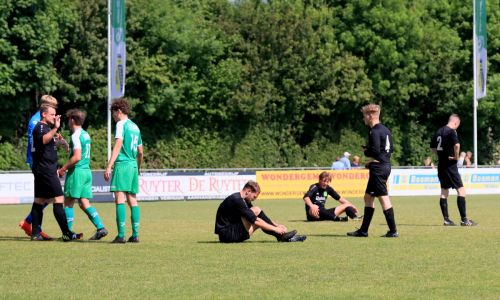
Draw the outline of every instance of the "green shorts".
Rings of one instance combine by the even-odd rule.
[[[110,187],[110,191],[115,192],[115,191],[124,192],[131,194],[137,194],[139,190],[138,185],[138,173],[137,162],[127,163],[118,163],[114,165]]]
[[[68,171],[65,182],[64,187],[64,196],[77,199],[82,198],[91,199],[93,198],[92,189],[92,174],[90,169],[86,168],[83,169],[79,168],[75,168]]]

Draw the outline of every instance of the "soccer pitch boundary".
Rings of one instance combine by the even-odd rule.
[[[95,204],[111,234],[103,240],[95,242],[87,241],[94,229],[84,213],[75,208],[75,230],[85,232],[85,240],[71,243],[54,242],[31,242],[16,225],[30,209],[29,205],[1,205],[0,248],[2,256],[0,299],[33,299],[45,296],[57,299],[115,298],[210,299],[258,298],[263,299],[350,299],[357,298],[380,299],[464,299],[468,298],[497,299],[500,294],[499,222],[500,202],[497,196],[467,196],[468,215],[480,225],[476,227],[443,227],[437,196],[431,197],[392,197],[400,238],[390,239],[378,237],[388,231],[380,206],[377,202],[369,238],[349,238],[344,234],[360,226],[360,222],[305,222],[303,200],[257,200],[255,204],[260,206],[272,219],[309,236],[305,243],[278,243],[271,237],[258,230],[249,241],[239,244],[220,244],[213,233],[215,214],[219,201],[170,201],[141,203],[141,244],[114,245],[109,243],[116,233],[114,205],[110,203]],[[49,206],[45,213],[43,229],[56,238],[60,233]],[[450,217],[459,222],[455,197],[449,199]],[[348,199],[359,207],[363,207],[362,199]],[[127,234],[130,234],[130,214],[127,210]],[[327,206],[334,206],[335,202],[330,199]]]

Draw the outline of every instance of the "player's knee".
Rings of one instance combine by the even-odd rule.
[[[250,208],[254,213],[257,217],[261,212],[263,210],[259,207],[255,206]]]

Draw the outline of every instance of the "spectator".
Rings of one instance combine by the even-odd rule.
[[[340,159],[340,157],[336,157],[335,163],[334,161],[332,164],[331,169],[334,170],[341,170],[345,169],[345,165],[344,164]]]
[[[466,153],[465,152],[461,152],[458,160],[457,161],[457,167],[459,168],[464,167],[464,162],[466,155]]]
[[[351,154],[348,152],[344,152],[343,156],[340,160],[344,165],[344,169],[347,170],[351,169],[351,163],[349,159],[349,158]]]
[[[356,155],[354,155],[352,160],[351,165],[353,168],[356,167],[360,167],[360,157]]]
[[[464,159],[464,163],[465,167],[472,167],[472,152],[467,150],[466,155]]]
[[[432,158],[429,156],[425,158],[424,161],[424,166],[429,167],[435,168],[433,167],[435,167],[432,161]]]

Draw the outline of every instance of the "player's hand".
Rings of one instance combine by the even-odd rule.
[[[280,224],[279,223],[277,227],[281,228],[281,229],[285,231],[283,232],[287,232],[288,231],[286,227],[284,225]]]
[[[56,145],[63,148],[66,152],[69,152],[69,145],[65,139],[64,139],[60,133],[57,133],[56,136]]]
[[[64,178],[65,172],[62,168],[58,169],[57,172],[58,176],[62,178],[63,176]]]
[[[458,162],[458,158],[457,158],[453,156],[449,156],[448,159],[451,160],[457,160]]]
[[[104,173],[104,178],[107,183],[110,179],[111,173],[111,168],[106,168],[106,169]]]
[[[313,217],[318,218],[319,218],[319,206],[314,204],[310,207],[310,212]]]
[[[286,233],[286,227],[282,226],[277,226],[275,230],[275,232],[281,235],[284,235],[282,234]]]
[[[56,115],[55,118],[54,127],[58,129],[59,127],[60,129],[61,115]]]

